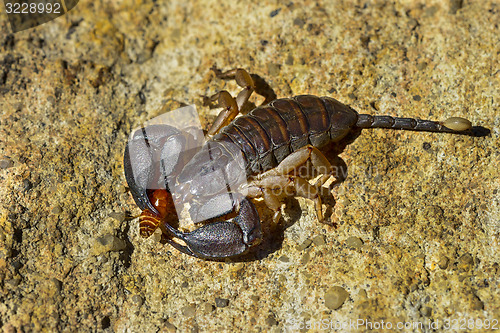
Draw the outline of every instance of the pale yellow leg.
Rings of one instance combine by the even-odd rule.
[[[318,188],[316,185],[312,185],[304,179],[297,176],[285,176],[269,176],[262,179],[254,180],[249,184],[247,195],[254,197],[263,197],[267,206],[275,212],[275,216],[279,219],[278,212],[281,212],[281,203],[278,198],[284,195],[289,196],[300,196],[314,201],[317,217],[320,222],[323,222],[322,206]]]
[[[285,158],[277,167],[266,172],[256,177],[258,179],[262,179],[270,176],[283,175],[287,175],[298,169],[310,159],[312,164],[316,171],[322,175],[317,181],[315,185],[319,186],[323,185],[334,172],[334,168],[328,160],[319,149],[311,145],[307,145],[294,152]]]
[[[224,79],[234,79],[242,89],[235,99],[225,90],[207,98],[212,102],[217,101],[219,106],[223,108],[215,120],[208,132],[210,136],[217,134],[223,127],[228,125],[238,114],[245,102],[247,102],[255,88],[254,82],[249,74],[244,69],[238,68],[226,72],[222,72],[217,69],[213,69],[217,76],[218,77]]]

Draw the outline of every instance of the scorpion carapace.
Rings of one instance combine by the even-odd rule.
[[[181,131],[168,125],[156,125],[140,129],[133,134],[126,147],[124,161],[126,178],[135,201],[144,212],[141,216],[141,235],[147,236],[160,226],[169,243],[184,253],[200,258],[219,259],[241,255],[260,242],[262,236],[260,219],[250,198],[263,198],[265,203],[274,212],[273,221],[278,222],[281,216],[281,198],[283,194],[304,197],[314,201],[318,220],[323,221],[323,215],[319,189],[334,173],[334,167],[319,149],[330,144],[339,142],[351,132],[366,128],[385,128],[473,135],[470,122],[466,119],[455,117],[442,122],[405,118],[359,114],[351,108],[332,98],[304,95],[282,99],[276,99],[237,118],[240,109],[254,91],[263,94],[250,75],[241,68],[225,72],[215,70],[217,77],[224,79],[234,79],[243,89],[235,99],[225,90],[205,99],[218,102],[223,108],[208,132],[209,138],[201,148],[187,159],[179,157],[186,136]],[[190,232],[182,232],[165,221],[163,203],[167,191],[151,193],[151,189],[165,182],[164,188],[180,188],[185,192],[181,195],[174,194],[168,199],[176,203],[189,200],[191,218],[197,222],[203,222],[202,226]],[[308,161],[320,176],[314,184],[296,171]],[[232,211],[234,217],[221,221],[211,220],[215,216],[228,216]],[[190,160],[185,164],[179,165],[179,160]],[[247,182],[241,182],[240,173]]]

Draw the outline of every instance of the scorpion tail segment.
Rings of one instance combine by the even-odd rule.
[[[184,242],[186,246],[180,244],[172,240],[168,240],[169,243],[182,252],[192,256],[207,259],[222,259],[227,257],[231,257],[243,254],[250,248],[260,243],[262,235],[259,216],[253,204],[245,198],[241,203],[238,216],[231,220],[211,223],[201,227],[191,232],[185,233],[179,231],[168,224],[164,224],[166,231]]]
[[[358,119],[356,123],[356,127],[361,128],[382,128],[399,129],[417,131],[442,132],[464,134],[469,134],[472,126],[469,120],[458,117],[452,117],[443,122],[439,122],[410,118],[402,118],[387,116],[375,116],[364,114],[359,114]]]

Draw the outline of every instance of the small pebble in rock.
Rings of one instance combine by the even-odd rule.
[[[250,295],[250,299],[255,302],[258,302],[260,299],[260,297],[256,295],[252,295],[251,297]]]
[[[277,8],[279,9],[274,10],[270,13],[270,17],[274,17],[274,16],[278,15],[281,10],[281,8]]]
[[[344,197],[342,197],[339,201],[342,206],[346,207],[350,205],[351,203],[351,202],[348,198]]]
[[[309,262],[310,258],[310,251],[305,252],[301,259],[301,265],[305,265]]]
[[[167,321],[163,323],[163,327],[165,328],[166,332],[170,332],[172,333],[177,332],[177,330],[176,326],[171,323]]]
[[[280,71],[280,65],[279,65],[275,63],[270,63],[267,65],[269,73],[272,76],[278,76]]]
[[[373,179],[373,183],[374,182],[377,184],[381,183],[383,179],[384,178],[380,175],[376,175]]]
[[[321,246],[326,244],[325,239],[323,235],[318,235],[312,239],[313,243],[317,246]]]
[[[135,295],[132,297],[132,301],[137,304],[137,306],[141,307],[144,301],[143,298],[139,295]]]
[[[282,262],[285,262],[286,263],[290,261],[289,257],[285,255],[282,255],[278,260]]]
[[[0,159],[0,169],[5,169],[10,168],[14,165],[13,161],[7,158],[2,158],[4,159]]]
[[[471,254],[467,253],[463,255],[458,259],[458,268],[463,271],[468,271],[473,267],[474,261],[474,260]]]
[[[469,302],[470,304],[470,308],[473,310],[483,310],[484,306],[483,302],[475,295],[471,295]]]
[[[298,251],[302,251],[309,247],[312,244],[312,240],[311,239],[307,239],[303,241],[302,244],[301,244],[296,247]]]
[[[126,242],[115,236],[110,234],[98,238],[94,244],[93,251],[94,255],[99,255],[107,252],[114,251],[120,251],[126,249]]]
[[[457,11],[463,7],[463,0],[450,0],[449,3],[449,14],[455,15]]]
[[[266,319],[266,321],[267,325],[271,326],[275,326],[279,324],[278,323],[274,316],[274,315],[270,314],[272,315],[269,315]]]
[[[325,301],[325,306],[331,310],[335,310],[341,307],[349,295],[347,291],[343,288],[339,286],[336,286],[331,288],[326,292],[324,297]]]
[[[13,287],[17,287],[20,283],[21,282],[21,278],[12,278],[14,279],[9,279],[5,281],[5,284],[7,284]]]
[[[59,293],[61,291],[62,283],[61,281],[55,278],[51,278],[49,281],[51,288],[52,289],[56,292]]]
[[[416,67],[417,69],[417,70],[421,71],[425,69],[427,67],[427,63],[425,62],[422,62],[418,63]]]
[[[209,313],[215,310],[215,306],[214,305],[207,302],[203,303],[199,306],[200,310],[204,313]]]
[[[189,305],[182,308],[181,309],[182,314],[186,317],[190,318],[195,316],[196,310],[194,306],[190,305]]]
[[[429,307],[426,306],[422,307],[420,311],[422,315],[422,316],[426,317],[430,317],[432,313],[432,309]]]
[[[27,179],[24,179],[23,182],[23,186],[24,192],[27,192],[33,188],[33,185],[31,181]]]
[[[108,215],[112,218],[116,220],[121,222],[125,220],[125,213],[123,212],[112,212]]]
[[[299,18],[295,18],[293,22],[294,25],[299,27],[303,27],[301,26],[305,25],[305,21],[303,19]]]
[[[57,215],[61,213],[62,213],[62,209],[61,206],[57,205],[53,207],[52,212],[52,213]]]
[[[351,236],[346,239],[345,243],[347,247],[356,249],[360,248],[363,244],[362,240],[361,239],[357,237]]]
[[[229,300],[227,299],[219,298],[215,298],[215,305],[220,308],[223,308],[228,306],[229,304]]]
[[[447,268],[449,263],[449,259],[447,257],[443,256],[439,259],[438,266],[441,268],[439,269],[443,269],[443,270]]]

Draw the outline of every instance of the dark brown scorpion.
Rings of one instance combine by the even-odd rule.
[[[141,236],[148,237],[159,227],[162,231],[162,235],[166,241],[179,250],[192,256],[208,259],[219,259],[241,255],[260,242],[262,237],[260,218],[250,198],[263,198],[267,206],[274,211],[273,221],[278,221],[281,216],[281,201],[275,190],[279,188],[314,201],[318,220],[323,221],[322,206],[318,190],[333,174],[334,168],[318,148],[340,141],[353,129],[382,128],[462,134],[471,134],[471,123],[466,119],[454,117],[443,122],[362,114],[332,98],[303,95],[291,98],[275,99],[265,105],[257,107],[247,114],[236,118],[243,105],[257,88],[252,77],[244,69],[236,69],[223,73],[215,69],[218,78],[234,79],[243,89],[235,99],[225,90],[209,98],[223,108],[208,132],[210,139],[197,151],[187,156],[182,152],[191,135],[168,125],[152,125],[134,132],[125,149],[124,160],[125,175],[135,202],[143,211],[140,218]],[[177,219],[174,202],[190,202],[189,214],[197,222],[202,222],[202,226],[190,232],[182,232],[173,226],[170,220]],[[293,171],[309,161],[320,176],[314,185]],[[178,186],[182,194],[177,196],[170,194],[172,186]],[[222,216],[227,219],[220,221],[213,220]]]

